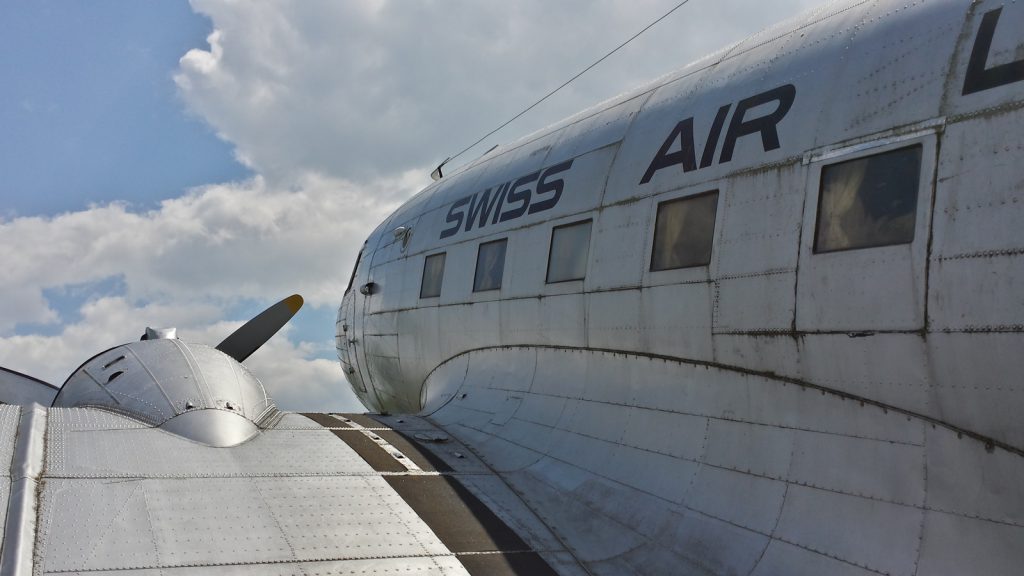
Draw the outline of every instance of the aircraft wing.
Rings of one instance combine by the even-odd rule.
[[[27,404],[33,402],[48,405],[52,402],[59,389],[46,382],[10,369],[0,367],[0,402],[12,404]]]
[[[0,457],[9,473],[2,481],[0,508],[6,516],[1,569],[3,574],[128,574],[151,575],[200,574],[545,574],[582,572],[557,539],[517,496],[464,446],[421,419],[409,418],[403,434],[365,416],[282,414],[253,439],[231,448],[210,447],[111,412],[93,408],[44,408],[0,405]]]
[[[3,522],[0,575],[76,574],[169,576],[188,574],[304,575],[353,574],[536,575],[585,573],[569,552],[523,500],[466,447],[421,418],[396,419],[402,433],[371,417],[279,412],[260,381],[241,364],[295,314],[303,300],[295,294],[275,304],[236,330],[215,348],[177,340],[176,330],[147,328],[143,339],[101,351],[78,367],[59,389],[35,378],[0,367],[0,471],[0,518]]]

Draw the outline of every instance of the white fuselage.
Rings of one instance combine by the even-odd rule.
[[[510,145],[498,148],[420,192],[377,228],[365,244],[338,316],[338,356],[355,391],[370,410],[420,413],[475,452],[548,526],[591,574],[1014,574],[1024,562],[1024,423],[1024,354],[1024,4],[943,0],[909,3],[873,0],[829,6],[766,32]]]
[[[373,411],[416,412],[449,399],[446,383],[424,384],[438,367],[472,351],[488,349],[556,348],[588,353],[622,352],[624,363],[635,357],[657,358],[773,377],[923,417],[1024,450],[1024,389],[1013,375],[1023,372],[1024,266],[1024,149],[1024,61],[1021,57],[1024,6],[944,1],[910,5],[869,2],[820,9],[798,21],[775,28],[508,146],[500,147],[427,188],[396,211],[368,238],[338,316],[338,354],[356,393]],[[654,263],[659,204],[712,193],[711,224],[674,224],[707,235],[711,257],[679,267]],[[548,283],[553,228],[590,220],[582,278]],[[480,245],[505,239],[501,288],[473,291]],[[421,297],[426,257],[445,253],[439,296]],[[851,197],[858,183],[875,178],[874,200]],[[887,206],[889,185],[915,188]],[[885,165],[874,173],[864,165],[878,157]],[[826,178],[839,179],[825,199]],[[902,162],[900,176],[883,173]],[[851,169],[836,176],[825,172],[843,166]]]

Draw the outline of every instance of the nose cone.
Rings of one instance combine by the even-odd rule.
[[[231,357],[209,346],[188,343],[174,339],[155,339],[130,343],[113,348],[89,360],[71,375],[53,401],[54,407],[94,407],[109,410],[202,443],[215,446],[230,446],[244,441],[259,432],[259,427],[277,412],[273,402],[258,379]]]

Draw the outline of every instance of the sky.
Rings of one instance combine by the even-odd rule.
[[[138,338],[146,326],[177,328],[182,339],[214,345],[264,308],[292,293],[302,293],[307,303],[291,323],[246,362],[284,410],[363,411],[344,380],[334,349],[334,318],[358,248],[375,225],[429,181],[429,173],[440,162],[511,117],[676,5],[679,0],[520,0],[513,2],[466,0],[293,0],[172,2],[161,0],[12,0],[0,4],[0,298],[0,365],[59,384],[80,364],[99,351]],[[496,143],[511,141],[822,3],[818,0],[693,0],[542,105],[452,163],[466,162]]]

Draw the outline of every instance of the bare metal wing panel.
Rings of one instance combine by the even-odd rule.
[[[46,440],[30,452],[20,451],[19,416],[33,409],[0,405],[0,456],[11,471],[20,469],[20,458],[36,459],[37,470],[31,479],[40,488],[26,492],[26,505],[18,512],[6,500],[12,477],[4,476],[2,511],[12,510],[4,536],[21,535],[24,546],[10,549],[5,538],[2,560],[11,573],[224,574],[358,573],[363,570],[423,574],[553,574],[552,564],[563,573],[574,573],[575,562],[524,504],[465,448],[451,440],[438,455],[419,450],[417,442],[364,419],[370,427],[333,416],[285,414],[277,424],[242,444],[228,448],[207,446],[132,419],[94,408],[35,408],[44,418],[35,440]],[[493,514],[484,501],[504,512]],[[435,429],[426,442],[440,439]]]

